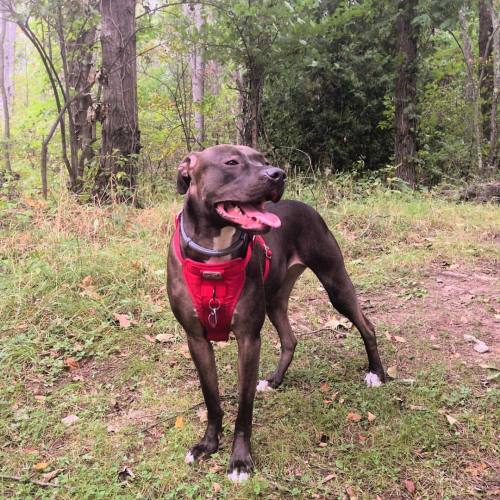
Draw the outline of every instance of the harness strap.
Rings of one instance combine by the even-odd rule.
[[[217,341],[228,341],[234,311],[244,286],[246,275],[246,268],[252,255],[254,244],[260,245],[264,251],[265,259],[262,279],[266,280],[269,275],[272,253],[262,236],[255,236],[249,240],[245,256],[218,263],[208,263],[195,261],[181,255],[180,214],[176,217],[175,224],[176,228],[173,237],[173,243],[176,254],[182,266],[183,276],[193,302],[197,315],[205,330],[208,340]]]

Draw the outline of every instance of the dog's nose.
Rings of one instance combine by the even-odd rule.
[[[286,178],[286,173],[281,169],[276,167],[272,167],[270,168],[269,168],[264,171],[264,175],[270,179],[275,182],[284,181]]]

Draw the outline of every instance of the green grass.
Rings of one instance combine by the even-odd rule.
[[[183,463],[184,454],[203,432],[200,409],[201,393],[191,361],[184,356],[184,335],[167,306],[165,289],[167,245],[178,203],[169,199],[141,212],[127,207],[97,208],[79,206],[64,197],[46,205],[31,197],[2,207],[0,233],[0,475],[42,480],[43,474],[59,468],[58,488],[42,488],[30,482],[0,480],[0,497],[31,498],[231,498],[324,498],[342,498],[348,485],[361,498],[409,498],[403,480],[411,478],[422,498],[452,498],[484,494],[493,483],[492,464],[496,463],[496,392],[492,385],[478,383],[482,369],[448,361],[419,335],[422,319],[415,317],[401,325],[409,342],[399,348],[385,338],[386,324],[378,323],[380,349],[387,367],[396,364],[404,375],[417,381],[411,385],[399,379],[372,391],[361,383],[367,360],[357,332],[349,331],[346,338],[337,338],[327,330],[308,335],[300,332],[319,329],[332,314],[313,274],[305,273],[293,295],[290,309],[300,339],[295,359],[282,389],[256,399],[253,445],[256,473],[245,485],[234,486],[225,479],[236,408],[236,343],[216,349],[225,414],[223,443],[215,457],[192,468]],[[422,284],[425,272],[439,263],[459,264],[465,269],[494,262],[498,257],[498,211],[497,207],[453,204],[429,196],[377,190],[364,196],[332,202],[328,194],[304,195],[323,214],[342,246],[352,278],[361,291],[375,295],[394,288],[406,301],[418,300],[428,292]],[[277,359],[276,335],[267,322],[263,331],[262,376],[272,369]],[[163,332],[173,335],[173,342],[159,345],[147,339]],[[119,328],[113,316],[126,313],[133,322],[129,329]],[[127,465],[136,476],[121,483],[117,473]],[[68,415],[78,415],[78,423],[66,428],[60,420]],[[463,472],[473,464],[487,464],[477,475]],[[80,364],[74,371],[64,366],[71,357]],[[346,419],[350,411],[364,417],[357,423]],[[43,461],[49,465],[40,473],[32,467]],[[451,426],[445,415],[452,415],[459,423]],[[377,417],[372,423],[367,420],[368,411]],[[183,416],[183,425],[175,426],[177,416]]]

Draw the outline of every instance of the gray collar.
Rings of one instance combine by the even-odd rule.
[[[191,239],[187,234],[184,227],[183,218],[183,213],[181,212],[179,221],[180,231],[181,236],[188,248],[205,255],[214,257],[219,256],[224,256],[232,253],[238,250],[247,242],[248,236],[246,232],[240,231],[238,232],[240,233],[238,239],[228,247],[221,249],[213,249],[204,247],[198,244]]]

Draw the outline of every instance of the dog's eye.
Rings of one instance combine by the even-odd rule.
[[[238,163],[238,161],[233,159],[231,160],[230,160],[224,163],[227,165],[237,165]]]

